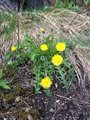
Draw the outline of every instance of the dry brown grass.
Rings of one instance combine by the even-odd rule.
[[[86,53],[85,55],[85,52],[82,46],[78,45],[77,45],[74,51],[71,51],[69,55],[69,59],[73,65],[77,76],[78,84],[81,88],[85,89],[86,83],[89,79],[90,82],[90,55],[89,57]]]
[[[74,38],[78,36],[85,37],[89,36],[90,34],[90,17],[89,17],[85,15],[79,14],[73,22],[71,25],[71,23],[73,19],[77,14],[76,12],[73,12],[69,10],[64,10],[56,9],[50,12],[31,12],[21,14],[20,12],[18,16],[20,29],[19,31],[20,39],[24,39],[23,38],[26,32],[29,33],[34,39],[36,36],[36,34],[38,34],[41,27],[46,29],[46,33],[45,34],[46,36],[52,32],[56,37],[57,38]],[[12,33],[13,38],[12,36],[13,41],[16,41],[18,32],[17,28],[15,32],[14,30],[14,33]],[[42,40],[42,37],[41,38]]]

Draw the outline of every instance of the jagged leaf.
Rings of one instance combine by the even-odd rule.
[[[0,87],[2,87],[4,89],[12,89],[7,85],[8,83],[8,82],[4,80],[0,80]]]

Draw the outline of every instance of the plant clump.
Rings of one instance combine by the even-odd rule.
[[[62,40],[64,39],[56,40],[55,41],[55,37],[51,34],[50,35],[46,37],[44,35],[45,31],[43,28],[39,30],[41,30],[41,34],[43,34],[43,38],[41,42],[39,43],[35,42],[33,38],[28,35],[26,35],[23,41],[24,42],[18,43],[14,46],[12,46],[10,51],[6,53],[5,58],[5,62],[8,64],[6,65],[14,69],[18,67],[19,65],[24,63],[25,61],[29,61],[32,63],[33,69],[34,79],[34,83],[35,93],[41,93],[41,92],[43,88],[44,92],[48,95],[51,95],[51,90],[50,90],[53,84],[54,84],[54,80],[53,76],[57,76],[57,78],[65,89],[69,89],[68,88],[71,84],[73,79],[75,79],[75,73],[73,68],[70,62],[67,57],[68,54],[70,49],[69,47],[70,47],[72,43],[68,40]],[[37,36],[37,42],[39,38]]]

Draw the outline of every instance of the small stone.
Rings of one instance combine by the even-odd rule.
[[[16,97],[15,101],[18,102],[20,101],[20,97],[18,97],[20,96]]]
[[[49,110],[51,113],[54,113],[55,110],[52,108]]]
[[[55,120],[54,116],[52,119],[53,120]]]
[[[48,102],[45,101],[44,103],[46,104]]]
[[[32,99],[32,102],[35,103],[35,101],[36,100]]]
[[[25,112],[29,113],[27,112],[29,112],[31,108],[29,107],[28,106],[25,110]]]
[[[32,116],[29,114],[28,113],[27,120],[33,120]]]
[[[55,84],[55,88],[58,88],[58,84],[56,82]]]
[[[7,118],[4,118],[4,120],[7,120]]]
[[[61,100],[56,100],[56,103],[59,103],[60,101]]]
[[[68,98],[73,98],[71,96]]]

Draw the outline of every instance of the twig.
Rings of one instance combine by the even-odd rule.
[[[88,19],[87,21],[80,26],[79,27],[77,30],[80,31],[80,28],[84,27],[89,21]]]
[[[64,99],[68,100],[69,101],[74,101],[75,103],[76,99],[70,98],[64,96],[58,95],[56,93],[56,96],[61,98]],[[83,103],[87,105],[89,105],[90,108],[90,103],[89,103],[85,101],[77,100],[77,102]]]

